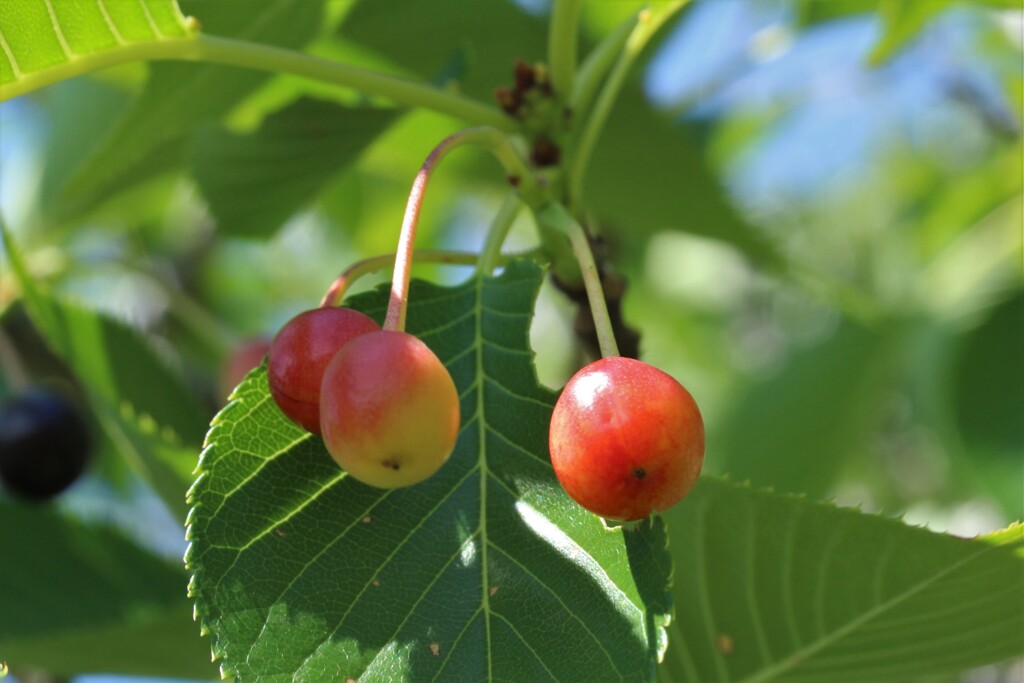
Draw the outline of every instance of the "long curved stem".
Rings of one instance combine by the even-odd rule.
[[[589,54],[580,67],[573,88],[570,100],[570,105],[574,118],[581,120],[585,119],[602,83],[623,49],[638,20],[638,14],[634,14],[608,34]]]
[[[676,0],[664,6],[659,6],[657,11],[647,9],[640,13],[638,20],[626,41],[625,45],[607,80],[581,133],[569,173],[569,191],[570,205],[575,206],[581,197],[584,174],[589,164],[593,150],[628,74],[637,58],[649,41],[666,21],[688,3],[689,0]]]
[[[289,74],[351,88],[370,95],[382,96],[402,105],[423,107],[456,117],[476,125],[489,125],[509,132],[517,128],[516,121],[496,108],[425,84],[313,56],[300,52],[263,44],[203,34],[196,37],[137,44],[81,57],[60,66],[30,74],[0,88],[0,101],[10,99],[53,83],[96,70],[120,64],[139,61],[165,60],[201,61]]]
[[[501,255],[500,250],[517,215],[522,205],[520,200],[515,193],[509,193],[506,197],[494,218],[478,259],[478,273],[485,275],[491,274],[497,265]]]
[[[525,164],[515,151],[509,139],[499,130],[488,126],[460,131],[446,138],[431,151],[414,180],[408,199],[396,253],[390,300],[384,324],[385,330],[403,330],[406,316],[408,287],[410,279],[414,240],[420,212],[426,188],[432,174],[442,159],[454,149],[469,144],[477,145],[491,152],[502,165],[510,179],[514,178],[520,193],[535,191],[536,181]]]

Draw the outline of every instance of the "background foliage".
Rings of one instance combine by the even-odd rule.
[[[1021,11],[1009,3],[790,0],[775,2],[699,2],[687,7],[640,60],[609,120],[585,180],[585,201],[609,259],[629,283],[623,314],[642,334],[641,357],[680,378],[699,399],[709,430],[706,475],[692,496],[667,515],[675,618],[665,623],[667,564],[656,548],[641,557],[630,533],[658,536],[661,526],[597,540],[592,524],[529,465],[507,465],[516,496],[483,514],[497,548],[520,535],[516,502],[531,502],[590,554],[657,625],[607,617],[608,602],[541,579],[529,594],[580,606],[565,619],[605,643],[623,628],[638,640],[608,654],[619,670],[657,657],[663,628],[669,641],[662,680],[1014,680],[1024,651],[1021,552],[1022,493],[1024,288],[1022,284]],[[211,678],[210,646],[245,680],[295,668],[260,656],[258,629],[287,604],[252,605],[253,594],[235,594],[216,553],[258,530],[240,518],[295,514],[295,527],[263,539],[292,548],[284,559],[262,553],[238,570],[262,590],[291,584],[297,564],[347,536],[299,514],[338,472],[294,469],[322,455],[272,415],[254,419],[244,408],[266,400],[252,375],[220,421],[240,434],[207,450],[190,531],[212,545],[190,553],[199,612],[218,639],[200,638],[185,591],[185,497],[208,422],[227,401],[216,381],[223,361],[244,339],[269,336],[294,313],[315,304],[337,272],[360,257],[392,250],[411,178],[431,147],[461,125],[452,117],[289,76],[217,65],[156,62],[129,64],[51,85],[0,105],[0,210],[8,234],[0,258],[0,330],[36,380],[70,389],[87,404],[102,446],[91,474],[52,507],[28,507],[0,496],[0,656],[21,680],[41,669],[62,677],[99,672]],[[512,80],[513,61],[546,59],[547,4],[422,0],[394,3],[264,0],[254,3],[179,0],[182,15],[198,17],[205,33],[269,44],[429,82],[483,101]],[[510,268],[524,293],[514,307],[520,325],[496,325],[489,338],[534,360],[539,384],[520,385],[530,369],[504,366],[490,390],[523,393],[544,404],[584,360],[571,323],[576,310],[539,274]],[[476,249],[506,189],[493,161],[467,151],[451,158],[433,181],[423,213],[420,245]],[[41,40],[51,18],[27,1],[0,4],[0,29],[25,76],[67,67],[57,40]],[[379,638],[354,655],[341,642],[306,679],[330,678],[343,661],[425,669],[442,665],[426,640]],[[277,498],[261,487],[221,514],[217,491],[243,483],[233,452],[265,456],[301,484]],[[469,272],[421,266],[418,275],[456,288],[422,288],[424,332],[467,310],[456,306],[429,314],[431,297],[500,290],[500,281],[465,279]],[[122,38],[148,45],[189,35],[172,2],[146,2],[157,31],[142,14],[117,18]],[[119,48],[115,35],[79,4],[56,2],[59,22],[100,28],[64,36],[76,53],[96,55]],[[581,46],[590,48],[640,5],[591,2],[583,6]],[[301,661],[330,628],[308,622],[268,648]],[[515,667],[543,631],[538,626],[497,648],[469,651]],[[543,461],[543,420],[526,405],[502,410],[535,427],[512,437]],[[569,679],[556,669],[590,653],[542,651],[537,678]],[[530,247],[536,239],[524,212],[508,246]],[[453,553],[474,536],[469,526],[434,549]],[[461,456],[469,472],[482,451],[470,443]],[[450,509],[453,518],[481,500],[476,492]],[[18,83],[5,52],[0,84]],[[422,575],[443,590],[447,570]],[[257,655],[232,665],[233,646]],[[344,508],[345,482],[327,496]],[[417,614],[398,606],[394,628]],[[432,548],[430,537],[393,550]],[[464,388],[487,379],[469,369]],[[465,347],[482,355],[484,334]],[[0,393],[16,391],[6,369]],[[525,562],[512,552],[505,569]]]

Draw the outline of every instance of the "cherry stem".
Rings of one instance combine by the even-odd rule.
[[[515,193],[509,193],[506,197],[493,220],[478,260],[478,273],[482,275],[488,275],[493,272],[501,258],[500,250],[513,224],[521,206],[521,202]]]
[[[602,357],[615,357],[620,356],[599,273],[590,246],[589,240],[583,228],[568,212],[562,204],[553,203],[544,210],[552,225],[557,225],[568,233],[574,254],[579,265],[593,319]]]
[[[385,269],[394,262],[396,254],[390,253],[364,259],[355,263],[345,270],[332,284],[325,294],[319,307],[330,307],[339,305],[350,286],[360,277]],[[460,265],[476,265],[479,259],[477,254],[472,252],[459,252],[443,250],[419,250],[414,252],[413,258],[414,262]]]
[[[421,167],[413,183],[408,199],[396,253],[390,299],[383,330],[404,331],[415,234],[426,189],[432,174],[440,162],[450,151],[467,144],[475,144],[491,152],[502,165],[511,182],[518,187],[520,193],[529,193],[536,197],[537,183],[505,134],[495,128],[485,126],[463,130],[455,133],[445,139],[433,149]]]
[[[638,16],[606,81],[581,132],[574,150],[574,158],[569,169],[568,186],[570,206],[575,209],[581,198],[585,171],[589,166],[590,158],[606,122],[635,60],[664,23],[687,4],[688,0],[675,0],[671,2],[643,10]]]
[[[573,89],[573,81],[576,74],[578,29],[583,0],[556,0],[551,15],[551,21],[549,30],[548,53],[550,65],[551,81],[556,93],[566,102]]]

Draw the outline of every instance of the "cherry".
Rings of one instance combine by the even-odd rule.
[[[300,313],[284,325],[272,342],[268,356],[268,383],[274,400],[288,418],[313,433],[320,434],[320,388],[325,368],[340,348],[353,338],[379,329],[379,325],[366,315],[348,308],[322,307]]]
[[[419,338],[405,332],[382,330],[363,335],[351,341],[340,350],[324,372],[320,403],[322,432],[327,449],[340,466],[359,481],[381,488],[395,488],[415,484],[431,476],[444,464],[455,446],[460,422],[459,398],[452,378],[437,356]]]
[[[682,499],[695,485],[704,459],[705,441],[703,422],[698,408],[689,392],[671,376],[643,362],[622,357],[608,357],[588,365],[575,374],[566,385],[556,403],[550,424],[549,447],[555,474],[569,495],[584,508],[609,519],[625,521],[641,519],[656,511],[664,511]]]
[[[92,441],[88,427],[80,414],[69,400],[58,394],[35,388],[0,407],[0,479],[10,493],[27,500],[40,501],[50,499],[68,488],[84,471],[91,455]]]
[[[260,365],[270,349],[270,341],[262,338],[256,338],[244,342],[231,351],[222,365],[218,379],[219,395],[226,399],[242,381],[250,371]]]

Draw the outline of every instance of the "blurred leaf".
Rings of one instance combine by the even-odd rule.
[[[194,174],[221,231],[235,235],[269,235],[299,209],[314,198],[329,179],[352,163],[395,119],[397,110],[346,107],[320,100],[303,98],[266,118],[259,130],[249,135],[236,135],[222,128],[207,128],[197,136],[194,158]]]
[[[662,676],[665,681],[804,682],[896,683],[960,670],[1024,655],[1024,611],[1019,608],[1024,585],[1024,528],[1020,525],[971,540],[934,533],[889,519],[770,493],[706,477],[683,503],[668,513],[671,547],[677,564],[673,589],[677,610]]]
[[[1024,151],[1019,143],[997,151],[984,161],[965,173],[957,174],[943,184],[926,188],[922,204],[914,207],[922,213],[911,217],[920,236],[922,254],[925,260],[934,258],[967,229],[974,227],[991,212],[1001,205],[1020,195],[1024,184]]]
[[[1021,399],[1024,386],[1024,356],[1022,344],[1024,337],[1024,291],[1018,289],[1014,295],[992,309],[988,318],[965,338],[959,358],[953,369],[955,380],[953,392],[957,419],[962,436],[974,450],[995,453],[1019,463],[1024,451],[1024,403]]]
[[[81,383],[105,431],[131,465],[152,485],[171,509],[183,519],[187,511],[184,496],[193,459],[193,450],[181,444],[201,444],[205,430],[205,417],[197,399],[136,330],[111,318],[80,306],[51,297],[38,288],[25,269],[16,246],[4,229],[3,239],[10,261],[24,293],[29,315],[53,352],[64,360]]]
[[[819,496],[826,494],[834,484],[846,456],[863,448],[889,374],[900,339],[900,328],[892,321],[869,329],[846,320],[832,336],[817,345],[793,354],[777,373],[750,386],[721,421],[709,443],[719,470],[738,480],[750,479],[756,485],[775,487],[781,491]]]
[[[597,146],[585,178],[584,197],[586,206],[615,231],[636,239],[664,229],[675,229],[724,241],[734,246],[755,262],[765,266],[781,267],[782,259],[770,240],[738,214],[721,183],[711,169],[703,151],[689,136],[682,124],[669,120],[655,112],[636,88],[626,90],[616,105]]]
[[[0,101],[21,95],[49,84],[116,63],[116,54],[137,51],[147,43],[187,40],[195,38],[195,27],[185,20],[175,0],[147,0],[143,2],[117,2],[108,4],[95,0],[40,2],[33,0],[7,0],[0,4],[0,81]]]
[[[937,15],[946,10],[951,4],[953,0],[929,0],[925,3],[918,0],[880,0],[879,12],[883,26],[882,34],[872,49],[868,57],[869,63],[877,66],[890,58],[918,35],[922,28]]]
[[[476,277],[455,288],[414,283],[407,329],[422,338],[447,363],[462,397],[462,431],[452,459],[434,476],[419,485],[386,491],[362,485],[340,470],[318,439],[289,423],[269,397],[263,368],[252,373],[214,423],[192,492],[187,562],[192,570],[197,613],[215,636],[214,650],[227,674],[249,679],[283,676],[305,681],[376,680],[651,680],[663,636],[670,565],[661,520],[613,530],[569,500],[553,475],[547,455],[547,431],[554,395],[538,385],[528,345],[528,328],[542,273],[536,266],[515,262],[497,279]],[[387,287],[348,302],[379,319],[387,304]]]
[[[795,11],[800,25],[807,26],[843,18],[851,15],[864,14],[876,11],[879,5],[879,0],[797,0]]]
[[[86,211],[120,191],[181,165],[186,159],[189,136],[205,122],[219,119],[270,77],[263,71],[211,65],[176,63],[154,63],[151,67],[151,76],[138,100],[99,149],[81,163],[67,187],[58,213],[63,216]],[[195,15],[206,33],[285,47],[299,47],[309,40],[321,25],[323,0],[261,0],[249,3],[202,0],[181,0],[182,10]]]
[[[0,659],[13,666],[40,668],[58,676],[94,672],[171,676],[210,679],[217,673],[209,661],[207,644],[201,639],[184,594],[187,578],[180,565],[152,555],[109,526],[87,525],[63,516],[49,506],[23,506],[0,501],[0,548],[4,553],[0,566]]]
[[[77,78],[56,85],[46,91],[46,111],[49,122],[49,136],[44,151],[40,204],[43,211],[51,211],[59,194],[79,163],[97,148],[130,104],[130,93],[93,78]]]
[[[456,82],[460,92],[491,102],[495,87],[512,85],[514,61],[519,58],[531,63],[543,60],[546,54],[547,38],[546,22],[525,12],[510,0],[495,0],[486,4],[471,0],[412,0],[402,3],[401,18],[397,19],[393,4],[371,0],[362,0],[344,17],[340,32],[344,38],[373,49],[391,58],[398,64],[425,78],[431,79],[452,69],[458,62],[458,70],[465,74]]]

